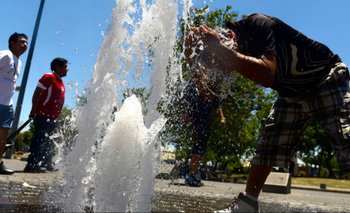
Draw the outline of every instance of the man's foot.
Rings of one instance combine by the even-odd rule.
[[[189,186],[196,187],[204,186],[203,185],[202,181],[201,183],[200,173],[197,173],[193,175],[186,174],[185,177],[185,184]]]
[[[259,212],[259,208],[258,203],[257,201],[254,201],[249,198],[242,193],[240,193],[238,197],[235,198],[232,205],[225,209],[214,211],[214,213],[225,213],[246,212]]]
[[[12,170],[10,170],[6,168],[3,162],[1,162],[0,165],[0,174],[7,175],[11,175],[15,172]]]
[[[47,171],[58,171],[58,169],[52,165],[48,166],[45,167]]]
[[[45,168],[37,167],[32,167],[27,165],[24,169],[23,172],[26,173],[45,173],[46,171],[46,169]]]

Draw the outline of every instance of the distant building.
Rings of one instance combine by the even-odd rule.
[[[174,148],[166,146],[162,146],[161,149],[161,160],[162,162],[175,163],[176,159],[175,152]]]

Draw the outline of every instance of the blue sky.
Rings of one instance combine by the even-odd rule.
[[[70,62],[70,71],[65,79],[67,91],[66,103],[67,107],[75,107],[75,90],[76,84],[80,92],[84,88],[90,77],[99,49],[102,44],[102,32],[106,33],[110,20],[115,0],[46,0],[30,71],[22,110],[21,121],[25,121],[31,107],[31,98],[38,80],[45,72],[50,72],[49,65],[52,59],[59,56],[67,58]],[[350,8],[350,0],[210,0],[193,0],[194,5],[198,7],[208,4],[212,10],[226,7],[226,5],[232,5],[233,11],[237,11],[240,15],[258,12],[278,17],[311,38],[319,41],[330,47],[334,52],[339,54],[345,63],[350,64],[350,51],[349,44],[350,22],[348,15]],[[27,33],[30,43],[40,0],[1,0],[0,15],[0,49],[7,49],[9,35],[16,31]],[[23,63],[22,74],[27,59],[27,53],[20,57]],[[14,105],[18,96],[14,95]],[[18,85],[22,84],[19,78]]]

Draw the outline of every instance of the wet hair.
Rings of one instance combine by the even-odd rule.
[[[226,21],[226,26],[227,28],[233,30],[231,31],[238,32],[236,31],[240,30],[240,22],[236,21],[228,21],[227,23]]]
[[[56,67],[57,65],[59,66],[63,66],[63,65],[68,63],[68,60],[60,57],[56,57],[58,58],[53,59],[50,65],[52,71],[56,71]]]
[[[9,38],[8,43],[9,50],[11,47],[11,42],[15,42],[19,39],[17,38],[24,37],[26,39],[28,39],[28,36],[27,35],[23,33],[18,33],[17,32],[13,33]]]
[[[249,16],[244,16],[241,20],[237,21],[237,20],[228,21],[225,23],[226,27],[227,28],[235,32],[235,33],[239,33],[243,30],[244,26],[246,23],[246,21]]]

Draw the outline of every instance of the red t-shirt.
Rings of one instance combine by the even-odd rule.
[[[35,116],[49,118],[53,119],[57,119],[60,114],[64,104],[65,96],[65,87],[63,82],[61,78],[57,74],[53,73],[45,73],[39,81],[37,86],[45,91],[40,97],[39,95],[34,112]]]

